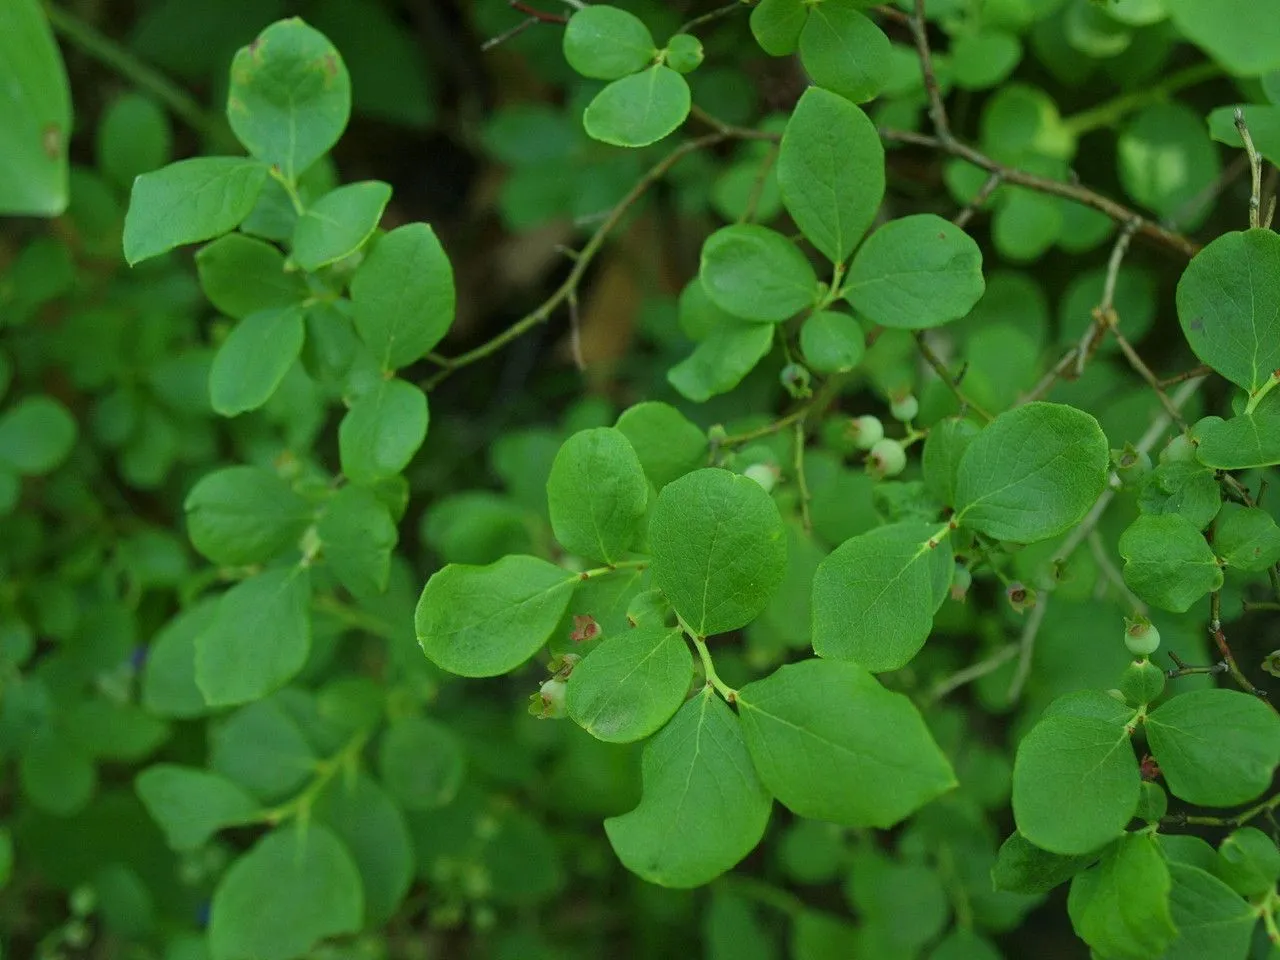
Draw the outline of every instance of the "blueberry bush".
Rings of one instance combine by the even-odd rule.
[[[625,0],[149,0],[132,4],[5,0],[0,18],[0,957],[45,960],[374,960],[706,957],[710,960],[964,960],[1050,956],[1130,960],[1280,959],[1280,526],[1272,469],[1280,464],[1280,8],[1274,0]]]

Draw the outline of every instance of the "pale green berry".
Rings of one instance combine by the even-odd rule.
[[[972,574],[967,566],[957,563],[954,567],[950,591],[951,599],[958,602],[965,602],[967,595],[972,583]]]
[[[891,415],[897,420],[904,422],[909,422],[915,418],[919,411],[919,402],[913,394],[905,394],[892,400],[890,407]]]
[[[777,471],[767,464],[760,463],[751,465],[743,471],[743,475],[754,480],[767,492],[772,491],[777,479]]]
[[[703,45],[699,39],[690,34],[677,34],[671,38],[665,52],[666,64],[672,69],[682,74],[692,72],[701,64],[704,56]]]
[[[1137,657],[1148,657],[1157,650],[1160,644],[1160,635],[1156,627],[1143,617],[1131,621],[1127,619],[1124,640],[1126,647],[1131,654]]]
[[[880,420],[873,416],[865,415],[856,418],[850,423],[849,431],[858,449],[869,450],[884,438],[884,428]]]
[[[886,438],[880,440],[871,448],[868,458],[868,466],[871,473],[878,477],[893,477],[902,472],[906,464],[906,452],[898,441]]]
[[[1183,434],[1179,434],[1172,439],[1160,453],[1159,458],[1160,463],[1183,462],[1195,462],[1195,444],[1190,438]]]
[[[1123,450],[1112,450],[1112,460],[1118,477],[1125,487],[1131,488],[1140,483],[1151,470],[1152,464],[1149,455],[1144,451],[1139,451],[1131,444],[1127,443]]]

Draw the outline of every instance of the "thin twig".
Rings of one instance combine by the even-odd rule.
[[[1133,593],[1125,582],[1122,573],[1113,561],[1096,527],[1089,532],[1087,539],[1092,553],[1099,567],[1105,575],[1124,595],[1135,612],[1146,616],[1148,610],[1147,605]]]
[[[770,172],[780,152],[776,145],[769,148],[762,161],[752,186],[752,190],[746,205],[737,221],[740,224],[750,222],[754,219]]]
[[[508,0],[508,4],[511,8],[528,16],[540,22],[558,24],[567,24],[569,20],[568,16],[548,12],[534,7],[523,0]]]
[[[1136,232],[1189,259],[1199,251],[1200,245],[1183,235],[1144,218],[1128,208],[1095,191],[1080,184],[1057,181],[1002,164],[973,147],[953,138],[945,142],[941,137],[884,127],[879,129],[880,137],[887,141],[931,148],[965,160],[988,173],[999,173],[1004,182],[1075,202],[1098,211],[1123,224],[1137,219],[1139,223]]]
[[[940,681],[931,690],[929,695],[930,701],[936,701],[944,697],[956,689],[991,673],[1018,654],[1021,648],[1018,643],[1010,643],[1000,649],[990,657],[971,665]]]
[[[1280,713],[1270,700],[1267,692],[1253,684],[1240,669],[1231,650],[1221,624],[1221,594],[1218,589],[1210,594],[1211,612],[1209,628],[1210,634],[1227,667],[1227,671],[1241,689],[1268,704],[1274,712]]]
[[[953,218],[953,224],[963,229],[999,186],[1003,178],[1001,172],[992,172],[979,190],[963,209]]]
[[[953,141],[945,106],[934,66],[927,33],[928,27],[926,17],[926,0],[914,0],[914,12],[909,21],[922,71],[924,85],[929,105],[929,112],[937,139],[943,144],[949,145]]]
[[[774,434],[804,420],[809,411],[809,402],[784,416],[761,427],[723,438],[717,445],[721,448],[739,446]]]
[[[1103,340],[1107,331],[1115,329],[1120,321],[1114,306],[1114,300],[1119,272],[1137,226],[1137,222],[1131,221],[1121,229],[1113,246],[1105,276],[1103,293],[1099,303],[1092,312],[1093,322],[1086,330],[1077,349],[1075,376],[1083,375],[1084,367]]]
[[[806,438],[805,433],[805,416],[795,421],[793,428],[794,451],[793,456],[793,467],[800,498],[800,506],[803,529],[808,533],[812,532],[812,523],[810,513],[810,493],[805,472],[804,455]]]
[[[1206,61],[1171,74],[1163,81],[1120,96],[1082,112],[1062,119],[1062,127],[1072,135],[1078,137],[1090,131],[1114,124],[1125,116],[1144,106],[1165,100],[1172,94],[1182,89],[1221,76],[1223,69],[1215,63]]]
[[[1075,359],[1079,351],[1079,345],[1070,348],[1048,372],[1044,375],[1031,391],[1020,398],[1017,405],[1033,402],[1044,397],[1062,375],[1066,373],[1074,364]]]
[[[576,368],[581,372],[586,370],[586,363],[582,353],[580,320],[578,302],[578,294],[576,288],[568,292],[567,301],[570,323],[570,338],[571,352]]]
[[[747,8],[739,0],[734,0],[707,13],[692,19],[682,25],[676,32],[677,34],[690,33],[696,28],[724,17],[730,16]]]
[[[1280,793],[1277,794],[1246,809],[1237,814],[1227,817],[1200,815],[1175,814],[1162,818],[1162,822],[1168,822],[1174,825],[1195,825],[1229,827],[1238,827],[1263,814],[1271,812],[1280,806]]]
[[[1050,594],[1041,591],[1028,616],[1018,644],[1019,659],[1007,692],[1009,703],[1016,702],[1023,690],[1030,673],[1035,644],[1038,633],[1045,616]]]
[[[967,409],[977,414],[984,422],[993,421],[992,415],[968,398],[960,388],[960,377],[951,375],[941,359],[929,345],[923,331],[916,331],[913,337],[922,356],[952,393],[960,404],[962,417]]]
[[[480,48],[481,52],[487,52],[514,38],[540,22],[537,17],[529,17],[505,31],[483,42]]]
[[[904,26],[910,26],[910,16],[903,11],[891,6],[885,5],[881,5],[872,8],[871,12],[878,16]]]
[[[688,141],[675,148],[651,168],[611,210],[576,257],[569,274],[555,292],[532,311],[486,342],[458,356],[446,359],[443,368],[422,383],[423,389],[430,391],[455,371],[489,356],[537,325],[547,321],[557,307],[576,291],[593,259],[603,246],[607,238],[634,204],[677,163],[687,155],[731,139],[729,134],[717,132]]]
[[[1260,227],[1261,221],[1261,179],[1262,161],[1256,149],[1246,123],[1242,107],[1236,107],[1234,114],[1234,123],[1243,143],[1248,158],[1251,175],[1251,191],[1249,203],[1249,220],[1251,228],[1256,229]]]
[[[1188,370],[1163,379],[1159,381],[1159,386],[1163,389],[1189,379],[1193,379],[1207,376],[1215,371],[1206,364],[1202,364]]]

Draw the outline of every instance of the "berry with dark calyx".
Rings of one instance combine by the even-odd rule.
[[[865,415],[853,419],[849,426],[849,431],[858,449],[869,450],[884,438],[884,430],[882,422],[874,416]]]
[[[868,455],[868,473],[877,478],[893,477],[901,473],[906,464],[906,451],[898,441],[886,438],[878,441],[871,449]]]
[[[1035,590],[1027,587],[1021,583],[1016,581],[1009,584],[1006,589],[1006,597],[1014,611],[1020,614],[1035,606],[1038,597]]]
[[[1163,692],[1166,682],[1166,676],[1163,670],[1148,659],[1142,658],[1134,661],[1127,667],[1120,681],[1120,688],[1127,702],[1135,706],[1140,706],[1154,702]]]
[[[542,719],[561,719],[567,715],[566,703],[567,693],[567,682],[561,679],[553,678],[544,682],[537,693],[530,696],[529,714]]]
[[[1139,616],[1131,620],[1126,618],[1126,626],[1124,640],[1127,650],[1136,657],[1148,657],[1157,650],[1160,644],[1160,635],[1158,631],[1146,617]]]
[[[1117,476],[1125,487],[1132,487],[1139,483],[1152,468],[1151,457],[1144,451],[1139,451],[1131,443],[1127,443],[1122,450],[1111,450],[1111,457]]]
[[[914,395],[907,393],[893,397],[890,406],[891,415],[897,420],[904,422],[911,422],[919,412],[919,403]]]
[[[1159,458],[1160,463],[1185,462],[1195,462],[1195,444],[1193,440],[1184,434],[1179,434],[1172,438],[1161,452]]]
[[[806,399],[813,394],[810,386],[811,376],[807,368],[797,363],[789,363],[782,370],[780,374],[780,382],[793,399]]]

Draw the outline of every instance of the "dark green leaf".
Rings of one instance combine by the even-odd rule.
[[[594,5],[578,9],[569,20],[563,35],[563,49],[566,60],[573,69],[585,77],[606,80],[615,80],[644,69],[654,58],[657,52],[652,35],[643,22],[631,12],[607,5]]]
[[[367,392],[354,401],[340,423],[338,433],[340,457],[343,471],[354,483],[371,484],[400,473],[412,459],[425,439],[429,417],[426,395],[418,388],[400,379],[381,379]]]
[[[197,550],[215,563],[239,566],[265,562],[296,542],[313,519],[314,510],[275,473],[260,467],[237,466],[220,469],[206,475],[192,488],[184,504],[187,515],[188,534]]]
[[[408,717],[391,723],[381,738],[378,756],[378,772],[389,793],[407,810],[432,810],[451,803],[460,789],[465,771],[466,759],[462,744],[451,731],[436,721],[420,717]]]
[[[548,504],[555,538],[571,553],[606,564],[618,562],[642,535],[642,525],[647,511],[649,485],[639,458],[624,434],[614,428],[603,427],[577,432],[566,441],[555,458],[547,484]]]
[[[1169,868],[1153,833],[1136,833],[1126,835],[1107,851],[1098,867],[1080,874],[1073,880],[1068,901],[1068,910],[1077,934],[1100,955],[1121,960],[1146,960],[1160,956],[1177,935],[1170,908],[1171,881]]]
[[[720,229],[707,238],[702,248],[700,276],[705,293],[712,302],[732,315],[759,322],[774,323],[787,319],[813,303],[817,294],[817,277],[811,265],[798,248],[780,233],[756,225],[740,224]]]
[[[861,4],[853,0],[825,0],[821,4],[809,4],[809,13],[799,38],[799,51],[802,64],[815,83],[855,102],[867,101],[879,94],[889,78],[891,64],[889,38],[860,10]]]
[[[386,590],[390,571],[391,555],[397,541],[397,528],[388,508],[370,489],[349,485],[339,491],[327,505],[317,524],[317,528],[325,560],[344,587],[358,598],[376,596]]]
[[[616,427],[628,440],[638,457],[648,479],[659,492],[668,483],[705,464],[707,457],[707,439],[704,433],[675,408],[665,403],[651,401],[633,405],[619,416]]]
[[[1187,611],[1198,599],[1223,585],[1223,572],[1213,552],[1196,526],[1179,514],[1141,515],[1123,534],[1119,543],[1119,551],[1126,561],[1123,573],[1125,583],[1142,599],[1156,607],[1180,613]]]
[[[391,196],[391,186],[380,181],[365,181],[344,185],[326,194],[308,206],[298,219],[293,234],[291,258],[305,271],[315,271],[343,259],[358,250],[372,235]]]
[[[681,125],[689,114],[691,103],[690,89],[684,77],[666,65],[655,65],[645,70],[612,82],[597,94],[585,110],[583,117],[584,129],[594,139],[617,146],[639,148],[661,140]]]
[[[299,273],[285,273],[285,257],[275,246],[236,232],[222,237],[200,249],[195,258],[203,291],[217,309],[235,319],[242,320],[259,311],[286,308],[300,303],[307,295],[306,285]]]
[[[266,310],[251,314],[236,325],[217,351],[209,375],[210,404],[217,413],[229,417],[260,408],[271,398],[301,353],[305,334],[302,306],[294,305],[282,309]]]
[[[0,414],[0,465],[11,468],[15,473],[31,476],[47,474],[59,466],[70,454],[77,436],[77,424],[65,407],[55,399],[41,395],[23,397]]]
[[[169,845],[176,851],[199,850],[219,829],[252,820],[259,808],[257,801],[231,780],[203,769],[166,764],[160,764],[146,768],[136,779],[136,789],[147,810],[164,831]]]

